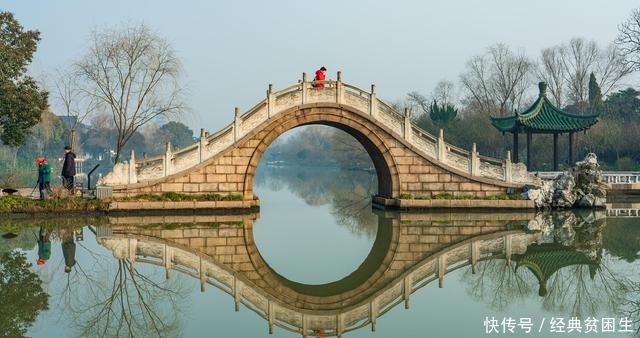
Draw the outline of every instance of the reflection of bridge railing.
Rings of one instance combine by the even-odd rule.
[[[527,245],[538,238],[536,234],[525,234],[519,231],[504,231],[499,233],[478,236],[456,244],[422,260],[366,299],[337,310],[328,310],[324,311],[296,308],[282,302],[260,289],[240,274],[200,253],[171,246],[155,238],[139,236],[135,238],[114,235],[104,229],[98,229],[98,242],[113,251],[117,258],[165,267],[168,279],[170,270],[178,271],[200,280],[203,292],[207,283],[229,294],[234,299],[236,311],[239,311],[239,304],[243,304],[268,322],[270,333],[274,326],[305,336],[314,335],[316,330],[323,329],[325,336],[341,336],[345,333],[370,325],[374,331],[377,319],[399,304],[405,302],[405,308],[409,307],[410,295],[437,279],[441,288],[446,274],[466,266],[471,265],[474,272],[479,261],[497,258],[506,258],[508,265],[513,254],[526,252]]]
[[[608,203],[606,206],[606,213],[607,217],[640,217],[640,203]]]
[[[609,217],[640,217],[640,208],[632,209],[621,208],[618,208],[614,209],[607,209],[605,214]]]
[[[433,160],[474,176],[484,177],[509,182],[531,182],[532,178],[528,174],[524,165],[511,163],[509,153],[505,159],[498,159],[479,155],[474,145],[471,150],[462,149],[445,142],[442,130],[437,138],[411,123],[410,111],[400,112],[378,98],[373,84],[368,91],[343,82],[339,71],[337,81],[323,81],[326,87],[321,89],[312,87],[313,81],[308,81],[304,73],[302,81],[275,92],[270,84],[265,98],[242,115],[236,107],[234,121],[211,136],[202,129],[199,141],[183,149],[175,151],[167,143],[165,154],[160,156],[136,161],[135,156],[132,151],[130,162],[136,164],[132,166],[128,164],[116,166],[113,177],[106,177],[104,183],[109,184],[127,184],[164,177],[190,168],[220,153],[251,132],[262,123],[283,112],[300,105],[319,103],[333,103],[349,106],[356,110],[364,113],[371,119],[392,131],[400,138]]]

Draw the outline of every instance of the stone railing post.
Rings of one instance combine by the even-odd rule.
[[[472,146],[469,159],[469,173],[473,176],[478,176],[479,172],[479,160],[476,143],[473,143]]]
[[[240,117],[239,108],[237,107],[235,107],[233,131],[234,131],[234,144],[239,139],[240,133],[239,129],[240,127]]]
[[[443,288],[444,284],[443,283],[444,277],[447,271],[446,272],[447,267],[446,264],[446,253],[443,253],[438,257],[437,262],[437,266],[438,286],[439,288]]]
[[[412,127],[411,120],[410,115],[411,117],[411,110],[405,106],[404,111],[404,138],[409,142],[413,141],[412,140]]]
[[[131,266],[133,269],[133,265],[136,261],[136,256],[137,246],[138,242],[137,239],[130,239],[132,238],[128,239],[128,257],[132,265]]]
[[[273,112],[275,104],[275,97],[273,94],[273,86],[274,85],[270,84],[268,86],[266,102],[267,102],[267,113],[268,113],[267,117],[270,118],[273,114]]]
[[[342,75],[341,71],[337,71],[336,91],[336,103],[340,104],[344,102],[344,85],[342,81]]]
[[[302,104],[306,104],[308,100],[307,98],[308,92],[307,74],[304,72],[303,71],[302,78],[302,83],[301,81],[302,89],[302,93],[301,97],[302,101]]]
[[[168,176],[172,174],[173,169],[172,160],[172,154],[171,143],[167,141],[164,159],[164,176]]]
[[[403,279],[403,299],[405,303],[405,309],[409,309],[409,302],[412,289],[412,275],[410,274]]]
[[[507,262],[507,266],[511,266],[512,252],[512,235],[506,235],[504,238],[504,242],[505,254]]]
[[[377,100],[375,88],[375,84],[372,84],[371,87],[370,99],[369,108],[369,112],[372,117],[375,118],[377,114]]]
[[[443,129],[439,129],[439,135],[437,143],[437,158],[439,161],[444,162],[446,158],[446,145],[444,140],[444,136]]]
[[[135,153],[133,149],[132,149],[130,154],[129,167],[129,184],[132,184],[137,183],[136,166]]]
[[[199,161],[200,163],[205,159],[206,155],[206,147],[207,143],[206,134],[204,128],[200,129],[199,149]]]
[[[511,151],[507,151],[506,160],[505,158],[504,167],[504,177],[506,182],[512,182],[513,179],[512,174],[512,172]]]

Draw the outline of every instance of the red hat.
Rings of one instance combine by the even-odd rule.
[[[38,165],[46,163],[46,159],[43,157],[37,157],[36,160],[36,162]]]

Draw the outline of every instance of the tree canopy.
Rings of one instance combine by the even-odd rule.
[[[194,139],[193,132],[189,127],[184,124],[180,122],[170,121],[159,128],[161,135],[162,139],[166,142],[171,142],[172,146],[179,148],[183,148],[194,143]]]
[[[36,81],[26,74],[27,66],[31,62],[39,39],[39,31],[24,31],[22,27],[10,12],[0,12],[0,142],[10,146],[17,146],[25,143],[30,128],[39,122],[41,114],[47,107],[47,93],[39,89]]]
[[[29,269],[31,264],[27,262],[25,254],[14,251],[10,252],[0,253],[0,298],[2,301],[0,304],[0,330],[4,337],[24,337],[27,330],[35,320],[40,312],[48,309],[48,301],[49,295],[42,289],[40,277]]]
[[[126,144],[141,127],[159,117],[165,117],[181,112],[184,107],[181,101],[181,89],[177,83],[181,72],[181,64],[174,51],[166,40],[157,35],[144,25],[138,25],[116,30],[95,31],[92,35],[91,45],[88,52],[76,65],[84,92],[89,93],[104,110],[111,113],[113,124],[117,131],[114,162],[118,162]]]

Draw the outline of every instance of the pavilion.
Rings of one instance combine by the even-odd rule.
[[[589,271],[590,278],[593,279],[600,268],[601,260],[599,257],[593,259],[589,258],[586,254],[573,248],[554,243],[544,243],[540,244],[533,244],[529,246],[524,254],[513,256],[516,263],[516,270],[521,267],[525,267],[532,272],[539,283],[539,295],[543,297],[548,294],[547,283],[551,276],[559,270],[569,266],[587,266]]]
[[[539,82],[539,96],[532,106],[525,111],[508,117],[491,117],[491,124],[503,133],[508,132],[513,134],[513,158],[514,162],[519,162],[518,149],[518,137],[520,133],[526,134],[527,148],[527,169],[531,171],[531,156],[532,134],[553,134],[553,170],[558,171],[558,135],[564,133],[568,133],[569,139],[569,164],[573,166],[574,160],[574,134],[579,131],[585,131],[598,122],[599,113],[587,115],[574,114],[566,112],[554,106],[546,96],[547,83],[543,82]]]

